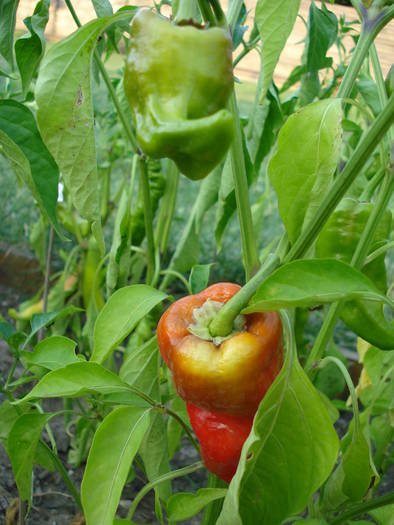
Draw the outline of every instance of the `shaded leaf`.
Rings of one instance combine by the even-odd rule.
[[[49,6],[50,0],[42,0],[37,3],[32,16],[25,19],[24,22],[29,32],[16,40],[15,45],[15,56],[22,82],[23,93],[26,94],[32,79],[37,71],[41,60],[44,54],[46,43],[44,32],[49,16]]]
[[[56,216],[56,206],[58,191],[59,170],[54,160],[42,140],[32,113],[27,107],[14,100],[0,100],[0,128],[22,151],[29,164],[29,170],[25,163],[16,165],[16,160],[13,160],[6,154],[18,178],[25,183],[37,201],[42,211],[49,219],[57,232],[61,235]]]
[[[0,53],[12,68],[13,66],[13,47],[16,16],[16,12],[19,4],[19,0],[2,0],[0,3]]]

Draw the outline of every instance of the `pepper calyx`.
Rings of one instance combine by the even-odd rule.
[[[194,309],[192,315],[194,322],[188,326],[188,331],[192,334],[204,340],[211,341],[218,346],[226,340],[232,337],[237,333],[245,331],[246,327],[246,323],[245,316],[241,314],[236,317],[233,324],[233,329],[231,333],[225,336],[212,336],[209,330],[209,326],[211,322],[224,305],[224,303],[209,299],[200,307]]]

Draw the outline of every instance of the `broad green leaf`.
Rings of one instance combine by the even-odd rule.
[[[50,0],[42,0],[37,3],[32,16],[25,19],[24,22],[29,31],[29,33],[23,35],[15,41],[15,56],[22,82],[23,93],[26,94],[32,79],[37,71],[41,60],[44,54],[46,43],[44,32],[49,16],[49,6]]]
[[[24,351],[21,356],[28,366],[40,366],[50,370],[54,370],[79,361],[75,353],[76,344],[77,343],[66,337],[62,336],[52,336],[43,340],[36,345],[33,352]]]
[[[32,472],[37,446],[44,426],[54,414],[31,413],[22,415],[16,420],[9,434],[7,447],[20,497],[24,501],[31,502],[32,492]]]
[[[16,12],[19,4],[19,0],[2,0],[0,3],[0,53],[12,68],[13,66],[13,50],[14,34],[16,18]]]
[[[237,472],[231,482],[217,525],[255,525],[257,515],[260,522],[272,525],[279,525],[283,520],[304,510],[314,493],[326,479],[334,466],[339,448],[338,439],[332,423],[318,392],[311,383],[298,362],[295,351],[293,336],[290,332],[290,320],[286,322],[287,337],[287,353],[282,369],[262,401],[256,414],[252,430],[243,447]]]
[[[178,421],[170,417],[167,424],[167,438],[169,454],[170,459],[172,458],[180,445],[182,435],[184,430]],[[190,425],[187,412],[185,401],[177,395],[170,401],[170,408],[180,416],[186,425]]]
[[[91,361],[102,363],[109,355],[150,311],[167,297],[164,293],[157,290],[147,285],[138,284],[122,288],[116,291],[109,299],[100,312],[96,320],[94,331],[94,349],[91,357]]]
[[[31,111],[25,106],[14,100],[0,100],[0,130],[6,134],[22,151],[29,164],[29,170],[26,165],[23,170],[17,168],[4,150],[18,178],[24,182],[30,190],[37,201],[42,211],[49,219],[58,233],[60,234],[60,229],[56,216],[56,206],[58,191],[59,170],[54,160],[42,140],[37,127],[35,119]]]
[[[204,488],[198,490],[196,494],[190,493],[183,493],[183,492],[175,494],[170,498],[167,504],[167,512],[170,520],[177,521],[183,521],[197,514],[206,506],[211,502],[225,497],[228,489],[214,488]]]
[[[91,93],[91,82],[90,73],[93,51],[99,35],[114,22],[132,17],[130,11],[119,14],[94,20],[83,26],[68,37],[52,46],[42,61],[36,86],[37,118],[43,140],[54,157],[63,175],[65,184],[80,215],[99,224],[100,219],[93,109]]]
[[[189,278],[189,283],[193,294],[197,294],[206,288],[208,284],[209,280],[210,273],[211,267],[213,263],[209,264],[201,265],[194,265],[191,271]]]
[[[136,407],[118,407],[109,414],[100,425],[96,432],[88,458],[81,489],[81,498],[87,525],[112,525],[126,479],[133,460],[139,448],[143,438],[148,428],[149,420],[149,410]]]
[[[320,205],[331,182],[339,160],[339,152],[341,141],[341,101],[337,99],[330,99],[316,102],[307,106],[290,116],[279,132],[277,150],[271,159],[268,168],[269,177],[277,195],[279,212],[288,234],[290,242],[294,242],[313,215],[316,209]]]
[[[337,19],[335,14],[327,9],[324,2],[320,10],[313,1],[310,6],[309,15],[309,23],[308,40],[306,62],[307,71],[315,71],[330,66],[332,62],[332,58],[327,58],[326,54],[328,50],[334,43],[337,35],[338,27]]]
[[[9,433],[15,422],[22,414],[28,410],[28,406],[23,406],[17,407],[6,400],[0,406],[0,442],[7,450],[7,445],[8,437]]]
[[[77,397],[88,393],[105,394],[115,392],[125,392],[130,391],[130,387],[120,379],[117,375],[98,364],[89,362],[78,362],[50,372],[43,377],[35,387],[23,398],[16,403],[19,403],[38,398],[65,397]]]
[[[273,73],[281,53],[292,30],[300,7],[300,0],[293,0],[290,2],[287,0],[258,0],[255,13],[255,22],[261,35],[262,49],[263,77],[261,89],[261,98],[264,98],[272,79]]]
[[[273,309],[296,307],[309,307],[341,300],[361,299],[366,298],[371,300],[384,302],[391,304],[390,300],[379,292],[372,281],[363,274],[346,263],[331,259],[308,260],[304,259],[291,262],[279,268],[263,281],[243,313],[261,312]]]
[[[119,375],[122,380],[153,398],[156,402],[161,402],[160,393],[160,355],[158,350],[156,338],[152,338],[149,342],[131,351],[125,360],[120,370]],[[139,451],[145,466],[147,476],[150,482],[170,471],[168,447],[166,430],[163,415],[157,412],[152,412],[150,416],[150,421],[149,428],[143,440]],[[161,499],[165,500],[171,495],[171,483],[169,481],[156,485],[155,490]]]
[[[219,166],[207,177],[202,181],[197,198],[177,245],[168,267],[169,271],[185,272],[189,271],[198,261],[199,251],[199,237],[203,219],[205,214],[215,203],[217,199],[221,176],[221,166]],[[174,278],[169,272],[165,277],[162,285],[164,290]]]

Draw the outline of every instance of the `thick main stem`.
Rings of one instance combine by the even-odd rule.
[[[334,519],[330,521],[331,525],[338,525],[346,523],[349,519],[364,515],[369,511],[374,509],[388,505],[394,502],[394,491],[384,495],[361,503],[354,507],[347,510],[341,512],[339,516]]]

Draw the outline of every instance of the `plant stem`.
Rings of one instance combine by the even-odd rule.
[[[139,149],[137,140],[123,112],[119,101],[109,76],[101,59],[99,55],[95,49],[94,54],[94,58],[96,62],[105,83],[109,91],[110,95],[115,107],[125,132],[133,150],[136,153]],[[71,0],[64,0],[67,6],[73,19],[78,27],[81,27],[82,25],[78,17],[72,4]]]
[[[359,173],[363,166],[375,149],[380,141],[392,124],[394,120],[394,93],[390,98],[387,105],[375,120],[356,148],[341,174],[335,181],[326,197],[316,212],[314,217],[286,255],[283,262],[289,262],[303,256],[314,241],[328,218]]]
[[[177,7],[176,13],[172,13],[174,21],[178,23],[183,20],[197,19],[198,15],[198,5],[197,0],[180,0]]]
[[[179,180],[179,171],[174,162],[169,161],[165,192],[161,201],[159,217],[155,235],[156,243],[159,245],[161,254],[164,255],[166,251],[168,243],[170,230],[174,214]]]
[[[362,15],[362,30],[350,63],[346,71],[337,93],[337,98],[344,98],[349,97],[362,64],[368,53],[369,49],[377,35],[381,30],[394,16],[394,6],[392,6],[380,12],[373,20],[369,19],[369,13],[365,8],[361,7]]]
[[[234,89],[229,100],[229,107],[234,117],[235,125],[235,134],[231,148],[231,159],[238,216],[240,225],[242,249],[247,282],[257,270],[259,266],[258,253],[257,254],[256,240],[253,229],[251,210],[247,177],[243,149],[241,127],[236,99]]]
[[[219,336],[224,337],[232,333],[234,320],[240,312],[247,304],[252,296],[255,292],[263,279],[273,272],[279,265],[280,261],[279,257],[271,254],[267,259],[256,275],[249,281],[245,285],[240,291],[233,296],[231,300],[226,303],[220,310],[210,324],[209,329],[210,332],[213,337]]]
[[[148,173],[145,159],[143,157],[139,156],[138,160],[139,168],[140,183],[142,187],[143,195],[145,230],[147,242],[147,270],[146,283],[151,284],[155,271],[155,250],[153,230],[153,222],[151,205]]]
[[[386,170],[383,166],[372,178],[368,183],[362,193],[360,197],[361,202],[362,201],[369,201],[374,193],[374,192],[376,188],[382,181],[385,175],[386,171]]]
[[[352,442],[353,444],[358,437],[359,429],[359,413],[357,397],[355,389],[352,380],[348,371],[345,365],[337,358],[332,356],[328,356],[323,359],[319,364],[319,368],[323,368],[326,364],[331,362],[335,364],[341,371],[346,382],[351,398],[353,411],[354,427]]]
[[[198,2],[202,17],[205,22],[212,26],[216,26],[216,20],[210,6],[206,0],[198,0]]]
[[[62,477],[68,489],[73,497],[75,502],[78,507],[82,510],[82,506],[80,496],[78,491],[75,487],[65,468],[60,460],[56,454],[41,440],[40,440],[39,444],[46,452],[53,462],[56,468]]]
[[[46,313],[47,309],[49,289],[51,259],[53,246],[54,236],[54,230],[53,226],[50,226],[49,231],[49,235],[47,253],[45,272],[44,281],[43,300],[43,304],[42,313]],[[43,339],[44,333],[44,328],[41,328],[38,333],[37,338],[38,343]]]
[[[394,248],[394,241],[392,241],[372,252],[365,260],[365,264],[368,264],[384,253],[385,253]]]
[[[153,481],[145,485],[138,493],[134,499],[132,506],[131,506],[127,515],[127,519],[131,520],[132,517],[139,503],[147,493],[151,490],[157,485],[163,482],[185,476],[203,468],[204,468],[203,462],[199,461],[187,467],[182,468],[168,473],[159,477]]]
[[[193,446],[197,452],[199,455],[200,453],[200,449],[190,430],[186,424],[180,416],[175,412],[168,408],[163,405],[161,408],[163,411],[172,417],[182,426],[190,441]]]
[[[330,521],[331,525],[339,525],[346,522],[348,520],[362,515],[373,509],[388,505],[394,502],[394,491],[384,495],[361,503],[356,506],[349,509],[341,512],[340,516],[335,518]]]
[[[381,188],[378,199],[364,229],[352,258],[351,265],[357,269],[361,269],[363,265],[375,232],[393,192],[394,184],[394,175],[390,174]],[[305,368],[311,378],[315,376],[316,370],[312,368],[313,364],[320,359],[324,352],[332,335],[336,323],[339,318],[344,301],[340,301],[332,304],[316,339],[313,347],[306,361]]]

